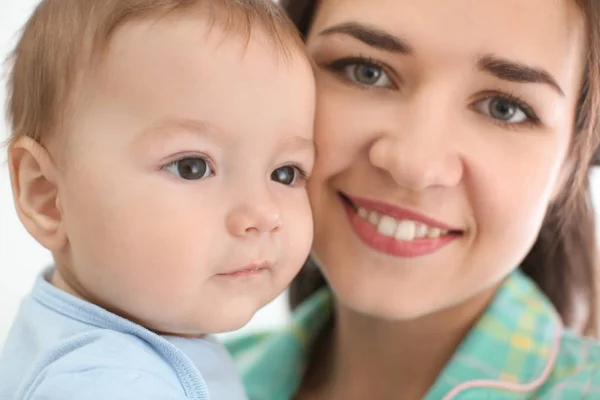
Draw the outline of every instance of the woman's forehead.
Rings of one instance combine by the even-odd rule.
[[[350,16],[361,16],[365,18],[373,18],[381,23],[410,22],[419,25],[426,25],[435,21],[436,25],[428,28],[450,29],[454,31],[457,24],[465,30],[476,28],[492,29],[498,24],[505,29],[507,21],[510,27],[524,25],[534,29],[551,25],[557,30],[570,29],[582,23],[581,9],[576,0],[504,0],[500,2],[496,0],[319,0],[319,16],[327,19],[346,18]]]
[[[437,60],[445,62],[460,59],[470,62],[484,55],[491,55],[548,70],[565,87],[565,91],[570,91],[569,82],[575,80],[574,86],[579,87],[579,77],[583,68],[585,44],[585,32],[584,19],[580,9],[574,0],[505,0],[501,2],[494,0],[322,0],[309,36],[309,44],[319,40],[323,31],[340,24],[357,23],[378,29],[400,39],[414,49],[414,56],[420,59]]]

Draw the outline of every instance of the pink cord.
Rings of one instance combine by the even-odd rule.
[[[547,363],[541,375],[536,379],[528,383],[523,384],[519,383],[506,382],[489,380],[475,380],[462,383],[455,387],[443,397],[443,400],[450,400],[460,393],[466,390],[476,388],[483,388],[502,389],[521,393],[531,391],[542,385],[551,373],[558,355],[563,328],[559,318],[555,315],[558,325],[557,333],[554,339],[551,353]]]

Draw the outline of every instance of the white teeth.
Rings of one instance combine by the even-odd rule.
[[[431,228],[430,230],[429,228],[428,235],[426,235],[430,238],[438,238],[440,237],[442,232],[441,229],[437,228]]]
[[[384,235],[389,237],[393,237],[396,232],[397,226],[398,224],[394,218],[386,215],[383,215],[379,220],[377,227],[378,232]]]
[[[379,221],[379,217],[377,213],[373,211],[371,211],[368,216],[368,221],[375,226],[377,226]]]
[[[416,226],[415,238],[422,238],[426,237],[428,232],[428,228],[427,225],[421,223],[417,223]]]
[[[408,241],[427,238],[436,239],[449,233],[447,230],[429,226],[425,224],[409,220],[399,220],[387,215],[381,215],[374,211],[369,211],[365,208],[359,207],[356,213],[359,217],[368,221],[375,227],[380,234],[401,241]]]
[[[414,240],[416,235],[416,223],[412,221],[407,220],[403,220],[397,224],[397,228],[395,234],[394,239],[407,241]]]

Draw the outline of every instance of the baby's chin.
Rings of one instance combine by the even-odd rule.
[[[260,309],[269,302],[257,299],[233,299],[227,302],[219,302],[222,304],[216,304],[212,307],[203,307],[198,309],[196,313],[192,313],[186,318],[179,318],[179,320],[167,322],[163,321],[154,321],[145,323],[146,327],[157,334],[170,336],[191,337],[201,337],[208,334],[213,334],[224,333],[234,331],[244,327]]]
[[[244,299],[242,298],[232,299],[227,306],[221,306],[219,310],[215,309],[215,313],[208,318],[204,324],[206,333],[224,333],[237,330],[249,323],[256,313],[274,298],[270,297],[266,299],[258,298],[250,298]]]

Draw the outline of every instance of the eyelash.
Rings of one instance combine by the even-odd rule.
[[[299,174],[301,179],[304,180],[308,180],[309,178],[309,174],[306,172],[307,171],[298,165],[292,164],[288,165],[292,167],[295,169],[296,169]]]
[[[370,57],[358,56],[351,56],[349,57],[344,57],[324,65],[326,69],[338,75],[342,74],[345,68],[355,65],[359,65],[372,66],[381,69],[390,79],[393,85],[393,88],[370,86],[372,85],[362,85],[348,79],[345,75],[340,76],[346,81],[348,81],[352,84],[366,90],[377,90],[398,89],[398,85],[391,79],[396,76],[387,65]]]
[[[292,168],[297,172],[298,176],[295,183],[291,185],[287,185],[287,186],[292,187],[304,186],[304,185],[308,180],[310,175],[306,172],[307,171],[297,164],[285,164],[278,167],[273,170],[274,171],[280,168],[286,167],[290,167]]]
[[[177,156],[178,157],[164,164],[159,168],[166,171],[169,167],[173,166],[182,161],[189,158],[200,158],[204,160],[212,172],[211,176],[216,175],[216,170],[214,162],[211,157],[205,154],[192,153],[188,154],[185,154]]]
[[[182,161],[189,158],[202,158],[207,164],[210,170],[212,171],[211,176],[216,175],[216,169],[213,160],[209,156],[202,154],[185,154],[165,164],[160,167],[161,170],[166,171],[169,167],[173,166]],[[274,169],[275,170],[284,167],[288,166],[294,168],[297,172],[301,181],[304,182],[308,181],[309,175],[304,168],[297,164],[286,164],[281,166]]]
[[[536,126],[541,124],[541,121],[531,106],[525,101],[517,95],[511,92],[510,93],[499,90],[489,91],[487,95],[477,101],[478,102],[498,98],[515,105],[522,110],[527,117],[526,121],[519,123],[512,123],[504,122],[497,119],[489,118],[495,123],[503,127],[516,128],[523,126],[531,125]]]
[[[325,68],[339,76],[347,82],[354,86],[364,90],[380,90],[397,89],[398,85],[393,80],[394,73],[392,69],[385,64],[370,57],[358,56],[351,56],[338,59],[334,61],[324,65]],[[527,121],[519,123],[508,123],[494,118],[488,117],[493,122],[504,127],[516,128],[526,125],[538,125],[542,122],[530,105],[525,101],[513,93],[508,93],[501,90],[488,91],[486,96],[477,100],[475,104],[487,100],[498,98],[515,105],[522,110],[527,117]],[[394,86],[391,88],[360,84],[351,80],[344,75],[344,69],[354,65],[361,65],[372,66],[380,69],[387,75]]]

